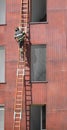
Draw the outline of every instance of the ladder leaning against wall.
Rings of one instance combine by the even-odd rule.
[[[19,57],[17,67],[16,83],[16,92],[15,96],[14,109],[14,119],[13,130],[19,130],[23,129],[21,127],[21,121],[23,117],[23,95],[25,95],[25,104],[26,120],[26,130],[30,130],[30,106],[32,103],[32,89],[30,81],[30,67],[28,65],[27,56],[26,58],[27,47],[27,43],[29,46],[30,41],[29,43],[29,0],[22,0],[21,3],[21,14],[20,14],[21,16],[20,25],[25,33],[26,33],[28,38],[25,37],[24,42],[23,48],[23,52],[21,55],[20,50],[21,49],[17,49],[19,50]]]

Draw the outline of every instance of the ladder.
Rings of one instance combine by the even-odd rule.
[[[23,97],[24,87],[24,83],[25,69],[25,62],[26,64],[24,57],[25,59],[25,51],[24,54],[23,53],[21,58],[20,49],[19,52],[19,59],[17,67],[17,71],[16,82],[16,93],[15,97],[14,110],[14,121],[13,130],[20,130],[21,128],[21,122],[22,116],[23,112],[22,114],[23,102]]]
[[[26,118],[26,130],[30,130],[30,107],[32,103],[32,86],[30,80],[30,65],[27,64],[27,66],[25,66],[25,79],[24,77],[25,83],[25,104]],[[21,11],[21,22],[20,23],[23,29],[24,27],[25,31],[26,32],[28,37],[29,38],[29,4],[30,4],[29,0],[22,0],[22,1],[21,5],[22,3]],[[27,54],[29,54],[30,48],[30,40],[28,39],[27,40],[26,42],[29,48],[27,50]],[[29,57],[30,59],[30,54]]]
[[[21,56],[20,51],[19,49],[19,58],[17,67],[17,71],[16,84],[16,90],[14,108],[14,121],[13,130],[19,130],[23,129],[21,127],[21,122],[23,115],[23,95],[25,95],[25,110],[26,114],[25,112],[26,116],[26,130],[30,130],[30,106],[32,103],[32,89],[30,79],[30,65],[29,67],[28,62],[26,57],[26,53],[29,53],[29,50],[27,50],[27,46],[26,45],[30,46],[29,41],[29,39],[25,39],[23,49],[23,53]],[[20,25],[27,35],[28,38],[29,36],[29,22],[28,24],[29,20],[29,0],[21,0],[21,18],[19,27]],[[25,92],[24,90],[25,88]]]
[[[26,116],[26,130],[30,130],[30,107],[32,103],[32,86],[30,80],[30,72],[29,68],[26,69],[25,82],[25,102]]]
[[[28,29],[29,22],[28,24],[29,20],[29,0],[21,0],[21,9],[20,14],[21,12],[20,16],[21,14],[20,25],[18,26],[21,26],[23,30],[24,31],[27,33]]]

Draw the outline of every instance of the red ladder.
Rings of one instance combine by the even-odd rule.
[[[17,67],[17,71],[16,84],[16,92],[15,97],[14,110],[14,121],[13,130],[20,130],[21,129],[21,125],[22,113],[23,103],[22,105],[23,101],[23,97],[24,87],[24,83],[25,69],[25,63],[26,65],[24,57],[25,53],[24,51],[24,56],[23,54],[21,58],[20,49],[19,52],[19,59]]]
[[[21,130],[21,121],[23,112],[22,110],[23,106],[22,102],[23,104],[23,99],[24,87],[25,85],[25,102],[26,118],[26,130],[30,130],[30,106],[32,103],[32,89],[30,81],[30,65],[29,67],[26,59],[26,45],[27,43],[29,47],[29,39],[25,39],[23,50],[23,53],[22,58],[19,50],[19,59],[17,67],[17,71],[16,86],[16,93],[14,107],[14,121],[13,130]],[[27,35],[28,38],[29,34],[29,1],[27,0],[22,0],[21,3],[21,16],[20,25],[18,26],[22,27],[23,31],[25,31]]]
[[[31,66],[27,65],[25,71],[25,103],[26,117],[26,130],[30,130],[30,107],[32,103],[32,86],[30,80],[31,79],[30,76],[30,67]],[[20,24],[26,33],[28,37],[27,41],[26,39],[26,44],[28,44],[29,48],[29,52],[30,50],[30,46],[29,33],[29,3],[30,5],[29,0],[22,0],[21,14],[21,23]],[[27,53],[29,53],[28,50],[27,48]]]

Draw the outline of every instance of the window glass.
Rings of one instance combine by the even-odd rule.
[[[44,45],[32,45],[31,48],[31,81],[45,81],[46,79],[46,46]]]
[[[3,130],[4,130],[4,107],[0,106],[0,129]]]
[[[38,105],[32,105],[31,108],[31,130],[45,130],[46,128],[46,105],[42,106]]]
[[[35,1],[37,0],[32,0],[32,20],[30,21],[35,22],[43,22],[47,20],[46,7],[46,0],[39,0]]]
[[[0,83],[4,83],[5,81],[5,48],[4,47],[0,47]]]
[[[5,20],[6,18],[5,19],[6,11],[6,0],[0,0],[0,25],[3,24],[7,23],[6,22]]]
[[[42,123],[42,127],[41,125],[42,129],[42,130],[45,129],[46,129],[46,106],[44,106],[46,105],[42,106],[42,121],[41,119]]]

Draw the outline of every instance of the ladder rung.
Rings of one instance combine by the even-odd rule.
[[[20,100],[16,100],[16,104],[20,104],[22,103],[22,99],[21,102]],[[20,103],[19,103],[19,102],[20,102]]]
[[[15,123],[19,123],[20,121],[21,120],[17,121],[15,119]]]
[[[23,83],[24,82],[19,83],[21,82],[17,82],[17,87],[21,86]]]
[[[19,86],[18,84],[17,88],[17,92],[18,90],[22,91],[22,86]]]
[[[30,107],[30,103],[29,105],[25,105],[28,106]]]
[[[24,15],[22,14],[20,15],[22,16]],[[27,14],[23,14],[25,15],[27,15]],[[25,27],[24,26],[24,28],[25,28]]]
[[[16,102],[22,101],[22,99],[17,99]]]
[[[22,95],[17,95],[16,97],[16,101],[19,97],[19,101],[22,97]]]
[[[23,72],[23,71],[22,67],[21,69],[17,69],[18,72]]]
[[[16,99],[16,104],[21,104],[22,103],[22,99],[21,101],[19,100],[17,101]]]
[[[22,12],[25,13],[23,12],[27,13],[27,9],[22,9],[21,12]]]
[[[26,19],[27,18],[22,16],[22,17],[25,21]],[[21,19],[21,21],[22,21],[22,20]],[[25,29],[25,28],[24,27],[24,29]]]
[[[31,101],[33,100],[26,100],[26,102]]]
[[[18,61],[21,62],[25,62],[22,60]]]
[[[29,95],[25,95],[27,96],[31,96],[31,94]]]
[[[22,84],[24,82],[22,81],[18,82],[20,81],[16,81],[19,83],[17,84]]]
[[[13,127],[20,128],[18,127],[20,126],[16,125]]]
[[[21,93],[23,92],[18,90],[18,91],[16,92]]]
[[[23,64],[19,64],[18,67],[23,67]]]
[[[22,104],[18,105],[19,104],[16,104],[16,108],[20,109],[21,106],[22,108]]]
[[[23,9],[27,9],[28,8],[23,6]]]
[[[19,113],[21,112],[16,112],[17,115],[21,114]]]
[[[22,92],[24,91],[18,91],[17,89],[17,95],[22,95]]]
[[[17,119],[21,117],[17,117],[16,115],[15,119]]]
[[[30,83],[30,80],[27,80],[25,81]]]
[[[18,94],[17,92],[16,98],[22,98],[22,93]]]
[[[21,110],[21,108],[16,107],[15,110]]]
[[[28,128],[31,126],[29,125],[25,126]]]
[[[30,114],[28,113],[26,113],[26,116],[30,116]]]
[[[30,101],[26,101],[26,104],[29,103],[29,106],[32,102],[32,98]]]
[[[25,119],[28,121],[30,121],[30,119]]]
[[[27,4],[28,6],[28,2],[22,2],[22,6],[23,4]]]
[[[26,84],[26,87],[27,85],[30,89],[30,84]]]
[[[30,91],[31,92],[33,90],[29,89],[31,90],[27,89],[26,90],[26,91]]]
[[[23,9],[29,10],[28,9],[28,7],[23,5],[21,9],[21,13]]]
[[[28,99],[26,99],[27,102],[31,102],[32,100],[32,98]]]
[[[21,97],[23,95],[17,95],[17,97]]]
[[[17,75],[22,75],[23,77],[23,74],[19,74]]]
[[[26,24],[27,22],[26,21],[22,21],[22,23]]]
[[[29,111],[31,110],[27,110],[25,111]]]
[[[22,106],[22,102],[21,104],[17,104],[16,102],[16,106]]]
[[[21,97],[17,97],[16,95],[16,101],[20,101],[21,100],[22,102],[22,98]]]
[[[17,88],[17,92],[22,92],[22,88]],[[20,89],[21,89],[21,90],[20,91]]]
[[[23,105],[21,104],[17,104],[16,102],[16,105]]]
[[[24,79],[22,77],[18,77],[18,79]]]

